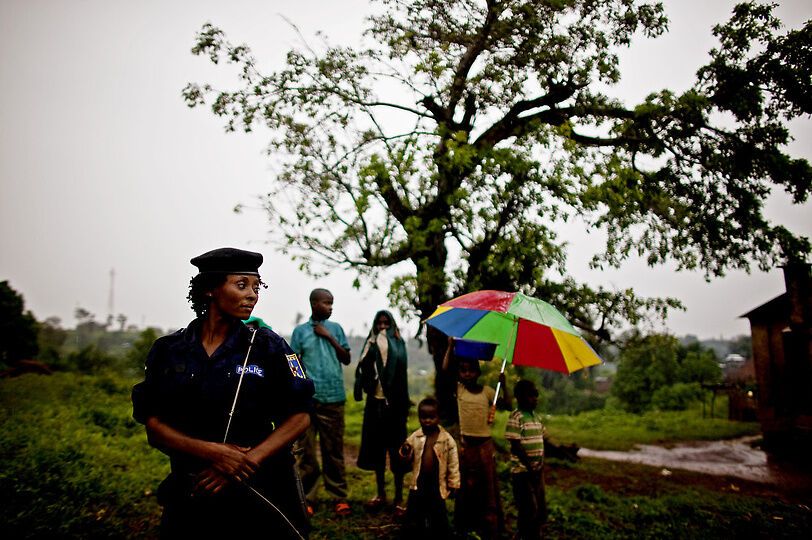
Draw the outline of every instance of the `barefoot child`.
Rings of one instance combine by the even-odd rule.
[[[403,539],[421,538],[444,539],[449,538],[449,531],[445,500],[453,495],[460,486],[460,479],[457,446],[453,438],[439,424],[438,401],[433,398],[426,398],[421,401],[418,407],[418,416],[421,428],[412,433],[400,449],[400,454],[403,460],[412,463],[412,478],[407,505],[406,517],[402,533]]]
[[[537,540],[541,538],[541,528],[546,519],[546,504],[543,471],[544,443],[543,439],[544,429],[540,416],[535,412],[538,402],[538,391],[533,383],[527,380],[519,380],[514,387],[514,394],[517,400],[518,408],[512,412],[506,424],[505,439],[510,442],[513,466],[511,470],[511,479],[515,503],[518,511],[518,537],[522,540]]]
[[[503,521],[495,458],[495,448],[491,435],[491,408],[495,395],[495,389],[478,383],[481,372],[478,359],[460,356],[452,358],[454,346],[453,340],[449,339],[449,349],[443,362],[444,370],[455,360],[458,367],[457,402],[459,414],[461,488],[455,504],[455,528],[463,538],[471,530],[483,540],[495,540],[501,533]],[[511,402],[506,390],[504,397],[496,404],[504,409]],[[504,383],[504,374],[500,374],[501,386],[506,389]]]

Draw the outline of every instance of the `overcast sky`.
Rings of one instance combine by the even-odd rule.
[[[25,296],[26,305],[38,319],[58,315],[66,326],[74,326],[73,310],[81,305],[103,320],[108,314],[111,269],[115,270],[113,312],[126,314],[130,323],[173,328],[183,326],[194,316],[185,300],[188,281],[195,271],[187,260],[209,249],[228,245],[263,252],[266,262],[261,271],[269,286],[255,312],[283,333],[289,333],[298,314],[308,314],[307,295],[314,286],[330,287],[336,296],[334,317],[349,333],[366,333],[374,311],[387,306],[385,281],[377,291],[366,285],[358,292],[350,288],[354,274],[338,271],[319,281],[307,276],[269,244],[267,217],[257,207],[256,196],[268,191],[274,177],[264,150],[268,132],[225,134],[220,121],[204,108],[188,110],[179,93],[188,81],[226,83],[234,72],[189,53],[196,33],[207,20],[224,29],[231,41],[248,43],[265,71],[281,65],[285,52],[299,40],[282,16],[294,22],[306,37],[323,30],[334,43],[357,44],[369,4],[360,0],[233,1],[0,0],[0,277]],[[688,308],[666,322],[671,332],[706,337],[732,336],[750,332],[741,314],[784,291],[781,271],[735,273],[707,284],[699,273],[676,273],[667,267],[652,269],[633,261],[618,271],[590,272],[585,265],[599,236],[572,231],[570,264],[575,277],[615,288],[635,287],[641,295],[678,297]],[[658,88],[687,89],[715,43],[709,29],[727,18],[735,2],[724,0],[677,0],[666,2],[672,32],[656,40],[639,39],[622,57],[623,82],[612,91],[631,105]],[[779,195],[769,202],[768,214],[798,232],[812,237],[812,206],[791,209]],[[794,29],[812,17],[812,1],[781,1],[777,14]],[[812,157],[812,127],[808,118],[791,126],[796,139],[790,149],[796,156]],[[239,216],[231,211],[239,203],[249,208]]]

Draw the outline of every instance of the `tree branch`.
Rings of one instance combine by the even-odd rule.
[[[598,146],[602,147],[611,146],[621,146],[629,144],[638,144],[643,141],[639,139],[631,137],[618,137],[610,138],[592,137],[579,134],[573,131],[569,134],[569,138],[581,144],[592,146]]]
[[[494,8],[494,2],[488,2],[486,18],[475,40],[463,55],[458,65],[454,75],[449,93],[449,100],[447,109],[449,117],[453,118],[453,114],[464,90],[470,70],[477,58],[484,50],[488,41],[488,35],[494,22],[497,20],[497,14]]]

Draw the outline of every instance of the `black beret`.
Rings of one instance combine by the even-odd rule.
[[[250,274],[259,275],[258,270],[263,261],[263,256],[259,253],[239,249],[226,247],[213,250],[193,258],[189,262],[197,267],[200,273]]]

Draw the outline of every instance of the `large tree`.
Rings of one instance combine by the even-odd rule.
[[[369,17],[364,47],[305,46],[289,52],[285,68],[263,74],[246,46],[233,46],[218,27],[204,25],[192,52],[239,65],[240,81],[234,89],[216,89],[204,84],[189,84],[183,94],[190,107],[208,103],[230,130],[267,126],[272,134],[269,150],[280,171],[266,200],[267,211],[289,247],[312,272],[332,265],[356,269],[360,277],[374,277],[381,269],[409,261],[390,293],[400,308],[424,317],[449,296],[481,288],[522,290],[552,301],[582,328],[602,338],[614,327],[678,304],[674,299],[640,299],[630,290],[616,291],[579,283],[567,273],[567,244],[556,231],[575,218],[608,234],[607,245],[592,258],[594,267],[618,266],[631,255],[641,255],[651,266],[673,260],[679,269],[702,270],[709,278],[734,268],[769,268],[788,259],[806,259],[810,241],[768,221],[762,212],[766,196],[784,190],[797,205],[808,200],[812,172],[809,163],[786,155],[787,120],[812,113],[812,25],[785,32],[767,4],[738,4],[729,22],[713,29],[720,42],[690,90],[680,94],[667,90],[654,91],[634,108],[608,97],[602,89],[619,81],[618,50],[631,44],[634,35],[660,36],[668,27],[661,3],[620,0],[381,0],[379,14]]]

